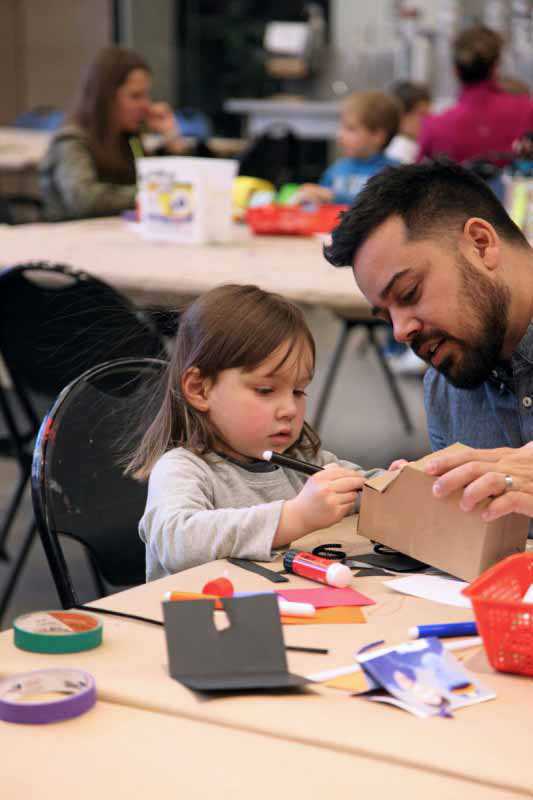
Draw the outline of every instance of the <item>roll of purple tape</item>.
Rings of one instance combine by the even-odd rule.
[[[96,688],[93,676],[79,669],[57,668],[58,669],[39,670],[15,675],[0,681],[0,719],[10,722],[29,724],[46,724],[76,717],[88,711],[96,702]],[[57,698],[31,701],[31,697],[50,693],[60,693],[65,696]]]

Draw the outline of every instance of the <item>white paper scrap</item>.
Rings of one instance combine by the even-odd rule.
[[[417,575],[409,576],[389,581],[384,581],[387,587],[398,592],[449,605],[470,608],[471,604],[469,599],[460,593],[468,585],[466,582],[428,575]]]
[[[533,604],[533,585],[532,583],[524,595],[523,599],[522,600],[523,603],[528,603]]]

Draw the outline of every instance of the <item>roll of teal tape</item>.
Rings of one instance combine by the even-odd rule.
[[[79,652],[97,647],[102,643],[103,628],[99,619],[94,615],[86,612],[62,611],[45,611],[29,613],[16,618],[13,624],[14,632],[14,643],[18,648],[32,652],[55,654]]]

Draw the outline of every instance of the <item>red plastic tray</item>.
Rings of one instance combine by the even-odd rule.
[[[324,204],[313,210],[306,210],[298,206],[287,206],[269,205],[248,209],[246,216],[246,221],[254,233],[258,235],[287,235],[308,236],[318,233],[329,233],[334,229],[340,220],[340,213],[349,207],[345,205]]]

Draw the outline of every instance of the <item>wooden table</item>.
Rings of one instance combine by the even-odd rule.
[[[533,704],[533,683],[527,679],[493,672],[480,648],[467,659],[467,666],[498,695],[496,700],[459,710],[453,720],[434,718],[423,721],[397,709],[350,697],[344,693],[316,684],[302,694],[220,697],[204,700],[167,676],[165,636],[161,628],[142,623],[104,617],[105,641],[99,649],[72,656],[49,656],[27,653],[14,648],[11,631],[0,635],[0,674],[6,674],[60,664],[83,667],[95,676],[101,700],[172,717],[200,722],[285,741],[289,750],[296,743],[373,762],[378,776],[392,765],[407,770],[402,781],[375,796],[420,796],[410,776],[421,773],[445,782],[460,781],[462,788],[456,796],[464,800],[480,796],[490,798],[493,791],[505,797],[533,797],[533,764],[530,741]],[[353,662],[353,652],[368,642],[384,639],[391,644],[406,640],[408,626],[441,621],[458,621],[471,618],[470,611],[397,594],[387,588],[384,578],[355,578],[354,586],[377,601],[365,610],[369,622],[360,625],[290,626],[284,630],[286,644],[329,648],[329,655],[288,653],[289,670],[304,675]],[[237,590],[271,590],[273,585],[262,578],[223,562],[214,562],[98,601],[103,606],[160,619],[162,594],[169,589],[200,590],[207,578],[220,576],[226,569]],[[348,520],[342,526],[325,534],[328,541],[347,541],[351,554],[368,550],[368,541],[357,538]],[[290,586],[314,585],[303,579],[291,575]],[[316,543],[316,535],[303,541],[308,547]],[[359,788],[355,771],[353,788]]]
[[[356,286],[350,269],[335,269],[322,256],[322,242],[315,238],[285,237],[254,237],[245,226],[235,226],[234,242],[217,245],[183,245],[150,242],[143,239],[135,225],[118,218],[109,218],[52,224],[37,224],[0,228],[0,264],[4,266],[35,260],[63,263],[88,272],[111,284],[140,304],[160,305],[168,308],[223,283],[254,283],[267,290],[278,292],[296,302],[313,305],[320,305],[345,314],[364,317],[370,314],[369,304]]]
[[[450,800],[467,796],[473,800],[506,800],[509,794],[394,764],[376,764],[375,760],[265,736],[105,702],[99,701],[91,711],[78,718],[49,726],[16,725],[0,722],[0,747],[2,751],[2,796],[6,798],[35,798],[39,800],[93,800],[98,797],[119,800],[138,798],[204,800],[212,796],[226,800],[268,800],[291,797],[312,800],[339,796],[352,797],[355,790],[362,797],[387,798],[393,786],[395,798],[430,797],[434,800]]]

